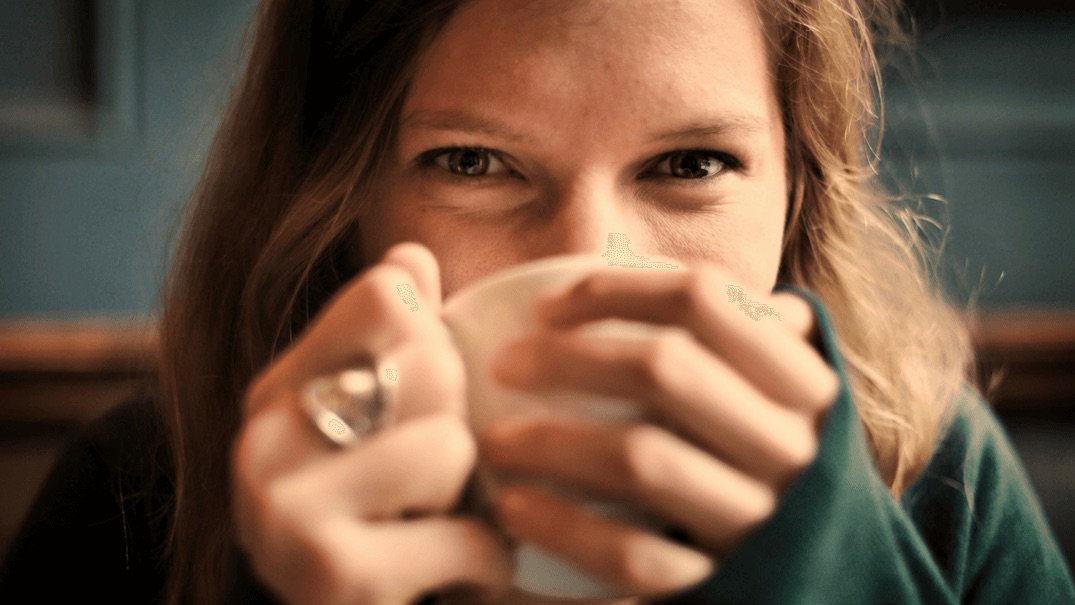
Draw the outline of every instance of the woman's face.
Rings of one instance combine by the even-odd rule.
[[[527,1],[476,0],[462,4],[421,58],[402,113],[397,144],[386,164],[374,210],[360,225],[364,259],[375,260],[392,244],[407,240],[424,243],[440,261],[443,296],[487,274],[526,261],[564,253],[602,254],[611,233],[626,234],[631,252],[642,257],[661,255],[716,264],[754,291],[770,291],[778,272],[787,197],[782,123],[759,17],[751,0],[683,0]]]

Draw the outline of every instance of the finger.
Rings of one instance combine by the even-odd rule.
[[[684,529],[699,542],[719,552],[727,552],[751,530],[772,514],[776,501],[776,490],[734,468],[665,430],[653,425],[611,425],[551,418],[495,420],[480,436],[483,460],[498,472],[541,478],[591,494],[597,493],[614,500],[633,502]]]
[[[257,492],[267,482],[277,476],[291,472],[312,460],[326,455],[333,448],[297,404],[291,405],[274,405],[258,412],[243,425],[232,447],[232,476],[246,486],[241,489]]]
[[[539,391],[564,391],[590,393],[636,401],[662,424],[669,426],[745,471],[776,485],[811,462],[816,454],[815,418],[774,402],[722,360],[709,354],[681,329],[673,329],[645,341],[627,341],[561,332],[545,333],[522,341],[521,346],[508,348],[493,367],[493,376],[509,387]]]
[[[291,386],[287,391],[275,393],[271,399],[266,394],[260,408],[248,407],[252,412],[241,429],[233,450],[233,472],[240,476],[249,476],[252,482],[265,481],[316,460],[328,457],[346,457],[345,453],[327,441],[304,410],[300,386]],[[389,426],[429,415],[448,414],[461,419],[465,414],[465,372],[461,359],[445,338],[432,337],[426,340],[410,340],[388,350],[380,356],[381,368],[395,370],[392,381],[382,379],[388,401],[383,424]]]
[[[751,295],[730,296],[724,291],[729,278],[721,271],[709,265],[699,265],[688,271],[654,272],[603,271],[594,273],[580,281],[573,287],[538,302],[535,308],[539,318],[552,328],[569,328],[586,322],[612,317],[661,325],[675,325],[685,328],[695,339],[727,362],[775,402],[812,413],[826,409],[835,398],[839,381],[805,338],[801,309],[781,298],[779,307],[793,312],[789,330],[776,316],[781,311],[767,303],[760,303],[763,307],[748,307],[746,314],[741,308]]]
[[[390,262],[376,265],[348,284],[330,300],[327,306],[301,337],[272,365],[256,378],[247,394],[244,404],[247,417],[273,402],[287,401],[291,394],[312,378],[363,364],[373,360],[387,363],[386,357],[392,348],[408,341],[428,340],[450,346],[451,340],[438,316],[427,309],[413,313],[396,290],[396,285],[414,280],[410,272]]]
[[[771,295],[768,302],[777,310],[782,323],[789,331],[817,347],[817,322],[812,308],[808,302],[798,295],[788,292],[776,292]]]
[[[260,408],[247,404],[250,415],[241,430],[233,451],[234,462],[242,464],[232,471],[251,476],[253,481],[264,481],[326,456],[340,456],[344,450],[338,450],[321,435],[305,411],[302,402],[301,385],[280,386],[271,396],[264,393],[268,390],[262,385]],[[433,337],[406,341],[383,352],[379,357],[381,371],[394,370],[393,380],[380,379],[386,390],[387,406],[383,423],[387,426],[427,415],[446,413],[462,418],[465,410],[465,371],[462,362],[446,337]]]
[[[504,594],[510,588],[514,568],[509,547],[485,523],[473,518],[428,517],[419,519],[375,526],[367,532],[372,540],[368,553],[381,560],[380,570],[396,576],[400,600],[390,599],[380,602],[409,603],[423,595],[462,587],[474,590],[491,599]]]
[[[468,586],[486,594],[499,595],[505,593],[510,584],[512,571],[510,556],[505,547],[484,524],[472,519],[451,519],[442,517],[367,526],[340,516],[314,526],[297,553],[305,556],[284,557],[258,568],[258,574],[288,602],[398,604],[414,602],[421,596],[449,587]]]
[[[429,414],[449,412],[461,417],[466,415],[466,370],[459,353],[443,333],[435,332],[426,338],[407,341],[386,351],[382,358],[382,365],[387,369],[395,369],[392,379],[381,383],[387,388],[392,405],[390,422],[402,422]]]
[[[475,462],[477,449],[472,433],[456,414],[435,414],[384,429],[359,444],[330,457],[323,457],[282,481],[277,489],[289,490],[298,497],[320,498],[334,512],[373,521],[450,511],[459,500]]]
[[[400,284],[409,285],[415,278],[409,271],[394,263],[381,263],[367,270],[361,277],[345,286],[296,344],[281,360],[289,369],[309,376],[315,369],[319,374],[327,369],[341,369],[349,366],[355,357],[361,355],[373,356],[403,341],[434,337],[447,339],[446,329],[440,323],[437,315],[419,305],[420,312],[412,312],[414,297],[402,295],[396,287]]]
[[[441,290],[439,266],[435,257],[430,250],[421,244],[414,242],[403,242],[394,245],[386,252],[383,258],[383,262],[397,265],[407,271],[412,277],[420,299],[420,303],[428,304],[434,314],[439,313],[441,302]]]
[[[714,567],[714,561],[702,553],[629,525],[599,517],[561,499],[535,489],[513,486],[502,489],[497,502],[498,518],[503,527],[515,537],[555,553],[601,580],[632,593],[652,595],[678,590],[699,582],[711,573]]]

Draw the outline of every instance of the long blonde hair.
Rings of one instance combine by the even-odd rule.
[[[241,397],[252,377],[298,336],[330,295],[371,261],[351,265],[349,251],[357,247],[357,224],[373,202],[369,186],[379,169],[379,150],[389,148],[415,59],[449,17],[457,2],[450,0],[266,0],[259,7],[247,67],[231,99],[195,195],[166,292],[163,312],[159,410],[168,432],[168,446],[175,468],[175,505],[168,545],[170,601],[219,602],[230,584],[237,554],[230,514],[229,451],[241,420]],[[816,291],[830,310],[850,372],[853,395],[882,475],[897,495],[915,475],[932,452],[946,403],[962,382],[969,359],[967,339],[955,312],[934,294],[925,251],[917,237],[915,213],[898,207],[875,187],[870,134],[879,86],[870,29],[887,28],[897,20],[893,9],[879,0],[758,0],[766,25],[785,121],[791,197],[780,279]]]
[[[857,410],[868,436],[878,470],[894,495],[899,495],[927,462],[950,411],[949,404],[969,377],[973,357],[968,334],[957,311],[944,300],[938,280],[939,254],[921,236],[920,228],[935,221],[879,187],[877,169],[883,106],[877,43],[891,44],[902,40],[898,6],[883,0],[759,0],[768,19],[770,47],[774,49],[777,80],[785,118],[790,196],[780,279],[809,288],[823,300],[833,320]]]

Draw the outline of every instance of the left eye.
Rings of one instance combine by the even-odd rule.
[[[696,151],[683,151],[666,154],[654,167],[653,172],[684,179],[701,179],[714,176],[727,169],[730,163],[712,152]]]

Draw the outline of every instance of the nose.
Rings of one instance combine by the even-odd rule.
[[[645,254],[653,250],[650,230],[639,214],[637,205],[629,197],[612,186],[591,183],[577,185],[563,190],[549,197],[542,210],[545,215],[540,223],[539,256],[566,254],[599,255],[607,259],[621,259],[625,252]]]

